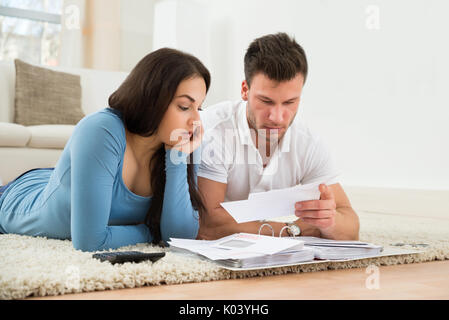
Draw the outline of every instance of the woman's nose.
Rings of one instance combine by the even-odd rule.
[[[198,111],[194,111],[194,112],[193,116],[189,119],[189,125],[196,125],[194,124],[198,125],[196,126],[201,125],[201,119],[200,115]]]

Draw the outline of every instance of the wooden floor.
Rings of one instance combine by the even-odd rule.
[[[247,300],[274,300],[333,299],[367,299],[371,300],[384,299],[449,299],[449,260],[424,263],[388,266],[382,266],[377,269],[348,269],[263,277],[174,285],[155,286],[138,288],[67,295],[54,297],[42,297],[34,299],[66,299],[75,300],[79,299],[112,300],[120,299],[147,300]]]
[[[262,277],[234,280],[227,280],[175,285],[166,285],[109,291],[105,291],[50,297],[41,297],[33,299],[104,299],[113,300],[117,299],[150,300],[282,300],[321,299],[331,300],[344,299],[367,299],[371,300],[384,299],[388,300],[393,299],[440,299],[449,300],[449,260],[414,264],[384,266],[378,267],[378,282],[375,281],[376,274],[374,270],[364,268],[358,269],[348,269]],[[449,191],[395,190],[356,188],[345,188],[356,210],[371,210],[398,215],[429,217],[445,220],[449,219]]]

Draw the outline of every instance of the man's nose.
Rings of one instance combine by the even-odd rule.
[[[283,110],[281,105],[275,105],[270,109],[269,120],[274,123],[279,124],[283,122]]]

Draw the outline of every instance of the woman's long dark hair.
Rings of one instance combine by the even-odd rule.
[[[159,125],[172,100],[179,85],[183,80],[197,76],[202,77],[206,83],[206,93],[210,86],[210,73],[200,60],[189,54],[171,48],[162,48],[147,55],[137,64],[123,83],[109,98],[109,107],[120,111],[125,127],[129,132],[143,136],[148,137],[156,133]],[[152,201],[144,222],[149,228],[153,238],[153,243],[158,244],[161,240],[160,222],[161,218],[166,180],[165,169],[165,146],[162,146],[153,156],[150,161],[151,179],[151,187],[153,191]],[[199,212],[204,211],[204,205],[195,181],[192,153],[187,165],[187,178],[189,186],[189,193],[193,208]]]

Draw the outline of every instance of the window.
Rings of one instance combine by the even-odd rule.
[[[30,63],[54,66],[59,64],[60,39],[61,29],[61,20],[63,0],[0,0],[0,60],[11,60],[17,58],[21,59]]]

